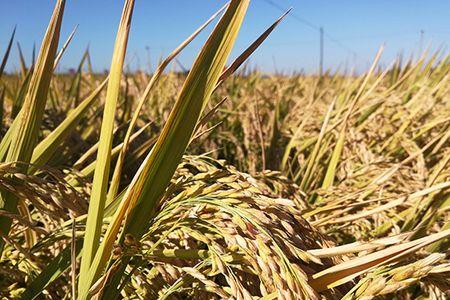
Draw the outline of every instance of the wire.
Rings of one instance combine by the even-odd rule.
[[[347,46],[337,39],[331,36],[331,35],[324,31],[324,36],[329,40],[333,42],[337,45],[351,53],[356,56],[358,56],[357,55],[356,51],[353,50]]]
[[[291,12],[289,15],[291,18],[295,19],[299,22],[315,30],[320,30],[320,26],[317,26],[311,22]],[[265,2],[283,12],[286,12],[287,10],[273,1],[271,0],[264,0]]]
[[[291,12],[288,16],[307,26],[312,29],[316,30],[320,32],[320,31],[322,27],[315,24],[298,15]],[[324,37],[325,37],[330,41],[334,43],[338,46],[344,49],[349,52],[355,56],[357,56],[357,52],[353,50],[337,39],[332,36],[328,33],[324,31]],[[279,5],[273,1],[271,0],[264,0],[265,2],[283,12],[287,11],[288,10]]]

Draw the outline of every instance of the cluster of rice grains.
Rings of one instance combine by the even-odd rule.
[[[263,181],[237,171],[233,166],[205,157],[185,157],[168,188],[154,223],[139,245],[139,254],[125,245],[121,245],[117,258],[127,254],[145,257],[137,260],[133,287],[151,298],[163,295],[167,297],[173,293],[181,298],[189,296],[199,299],[210,299],[213,293],[216,297],[229,298],[233,297],[247,299],[275,294],[282,299],[306,299],[319,296],[308,283],[308,276],[335,264],[338,260],[326,258],[322,260],[307,252],[307,250],[333,246],[332,242],[308,224],[302,217],[300,208],[305,206],[304,200],[295,191],[296,186],[276,172],[270,172],[270,186]],[[329,298],[341,298],[348,287],[343,286],[323,293]],[[281,191],[292,191],[290,199],[280,197]]]

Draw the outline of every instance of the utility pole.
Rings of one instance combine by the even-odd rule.
[[[175,60],[175,61],[180,68],[184,74],[188,74],[189,70],[186,68],[184,66],[176,57]]]
[[[320,53],[319,70],[319,74],[321,78],[323,75],[323,65],[324,47],[324,30],[322,26],[321,25],[319,32],[320,30]]]
[[[424,36],[424,32],[423,28],[420,32],[419,50],[420,52],[419,51],[419,56],[421,56],[423,51]]]

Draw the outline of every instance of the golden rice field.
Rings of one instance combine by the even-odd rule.
[[[14,39],[14,33],[0,64],[0,296],[4,299],[399,299],[450,299],[450,59],[446,53],[425,53],[422,58],[396,61],[386,69],[378,67],[381,49],[368,72],[360,75],[327,73],[323,76],[266,76],[241,66],[283,19],[279,19],[238,57],[229,57],[250,0],[233,0],[163,59],[153,74],[123,72],[134,1],[125,1],[108,76],[92,73],[88,51],[73,75],[54,72],[71,38],[60,37],[65,1],[58,0],[34,64],[21,57],[17,73],[3,73]],[[188,74],[170,72],[165,69],[203,29],[211,32]]]

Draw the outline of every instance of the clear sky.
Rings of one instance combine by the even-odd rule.
[[[424,48],[431,43],[433,50],[442,47],[447,54],[450,41],[450,0],[266,0],[252,0],[233,54],[237,55],[282,13],[277,7],[287,8],[293,7],[292,15],[288,16],[251,59],[251,64],[265,71],[277,70],[286,72],[303,70],[314,73],[318,69],[319,37],[318,31],[299,20],[306,20],[314,26],[323,26],[325,30],[325,67],[334,69],[346,63],[355,64],[360,71],[366,69],[380,45],[385,41],[386,47],[382,63],[387,64],[401,51],[408,55],[417,53],[422,44]],[[149,62],[154,66],[160,56],[167,54],[227,1],[220,0],[136,0],[128,52],[129,65],[132,69],[149,67]],[[62,70],[77,66],[84,50],[89,44],[94,70],[101,71],[109,67],[116,32],[123,4],[122,0],[67,0],[61,40],[65,40],[76,24],[80,26],[61,63]],[[30,62],[33,43],[40,44],[53,8],[54,0],[0,0],[0,55],[2,56],[13,27],[17,24],[16,37]],[[189,67],[207,36],[203,33],[180,57],[181,63]],[[6,70],[18,69],[17,46],[15,45]],[[423,30],[423,43],[421,43],[421,30]]]

